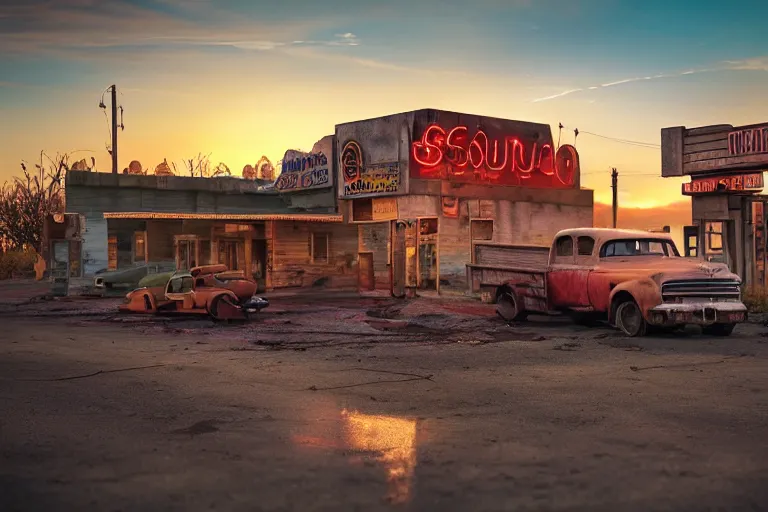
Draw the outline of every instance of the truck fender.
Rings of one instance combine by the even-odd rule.
[[[610,293],[609,302],[608,321],[612,326],[614,323],[617,306],[627,298],[635,301],[638,305],[642,312],[644,317],[647,319],[648,310],[658,305],[661,301],[661,296],[659,287],[652,279],[647,278],[640,279],[622,282],[613,288]]]

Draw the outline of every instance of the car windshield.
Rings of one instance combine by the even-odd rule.
[[[672,241],[661,239],[631,239],[615,240],[607,242],[601,247],[600,258],[613,257],[650,256],[656,256],[679,257],[679,252]]]
[[[190,276],[174,277],[169,283],[168,288],[168,293],[187,293],[193,290],[193,284],[195,279]]]

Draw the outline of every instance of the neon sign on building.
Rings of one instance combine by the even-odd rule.
[[[572,188],[579,171],[578,154],[573,146],[563,145],[555,152],[550,142],[524,141],[521,137],[507,135],[491,138],[481,128],[471,133],[467,126],[459,125],[447,130],[434,122],[425,129],[421,139],[412,143],[412,177],[419,179],[441,179],[455,181],[542,188]]]

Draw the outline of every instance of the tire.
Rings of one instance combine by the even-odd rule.
[[[230,304],[234,304],[229,296],[225,295],[217,295],[212,301],[209,309],[209,313],[214,320],[220,320],[218,317],[218,309],[219,305],[222,301],[226,301]]]
[[[498,315],[506,321],[509,322],[518,322],[527,320],[528,313],[521,308],[520,302],[513,291],[506,289],[499,294],[496,301],[497,305],[496,311]]]
[[[717,323],[710,326],[704,327],[701,332],[706,335],[718,336],[722,337],[726,337],[731,335],[734,329],[736,324],[730,323]]]
[[[630,337],[641,337],[646,334],[648,326],[637,303],[633,300],[628,300],[618,305],[616,312],[615,322],[617,327],[626,335]]]

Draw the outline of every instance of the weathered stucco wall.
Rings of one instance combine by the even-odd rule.
[[[295,222],[274,222],[272,248],[273,252],[272,277],[272,288],[278,288],[321,285],[332,287],[355,287],[357,282],[357,227],[353,225],[339,224],[315,224]],[[328,263],[313,263],[310,250],[312,233],[328,235]]]
[[[415,112],[410,112],[343,124],[336,126],[336,150],[337,160],[336,164],[337,180],[340,198],[349,199],[360,197],[364,197],[405,194],[408,189],[408,184],[411,132]],[[343,166],[340,162],[344,146],[350,141],[354,141],[358,143],[362,151],[363,169],[375,168],[379,164],[396,164],[399,180],[399,186],[396,190],[377,194],[345,192],[345,184],[350,182],[344,178]],[[364,180],[369,178],[362,176]]]
[[[391,222],[381,222],[379,223],[362,224],[358,225],[358,242],[359,252],[373,252],[374,281],[376,289],[384,290],[390,288],[391,279],[390,274],[390,266]]]

